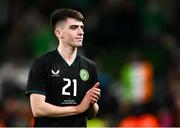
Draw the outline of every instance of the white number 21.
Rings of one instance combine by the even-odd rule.
[[[62,95],[71,95],[70,92],[66,91],[66,89],[70,87],[71,85],[72,87],[72,83],[73,81],[73,96],[77,96],[77,79],[73,79],[72,82],[71,81],[71,80],[67,78],[63,78],[64,81],[67,81],[67,83],[62,89]]]

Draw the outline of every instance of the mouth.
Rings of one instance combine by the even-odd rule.
[[[83,37],[76,37],[78,38],[74,38],[77,39],[83,39]]]
[[[84,39],[82,38],[75,38],[76,40],[81,41]]]

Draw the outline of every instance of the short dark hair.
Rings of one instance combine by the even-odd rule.
[[[50,20],[50,25],[52,28],[54,30],[58,22],[60,22],[64,21],[68,18],[72,18],[77,20],[79,21],[83,21],[84,19],[83,15],[79,12],[75,10],[66,8],[64,9],[58,9],[54,11],[51,15]]]

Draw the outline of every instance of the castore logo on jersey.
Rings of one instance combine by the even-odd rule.
[[[52,69],[51,71],[52,75],[51,76],[55,77],[59,77],[60,76],[59,73],[60,71],[59,70],[55,71]]]

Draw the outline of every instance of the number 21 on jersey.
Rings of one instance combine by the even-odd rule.
[[[68,78],[63,78],[63,81],[66,81],[68,83],[62,87],[62,95],[72,95],[71,93],[67,91],[67,88],[71,87],[72,85],[73,87],[73,96],[77,96],[77,79],[74,79],[72,80]]]

